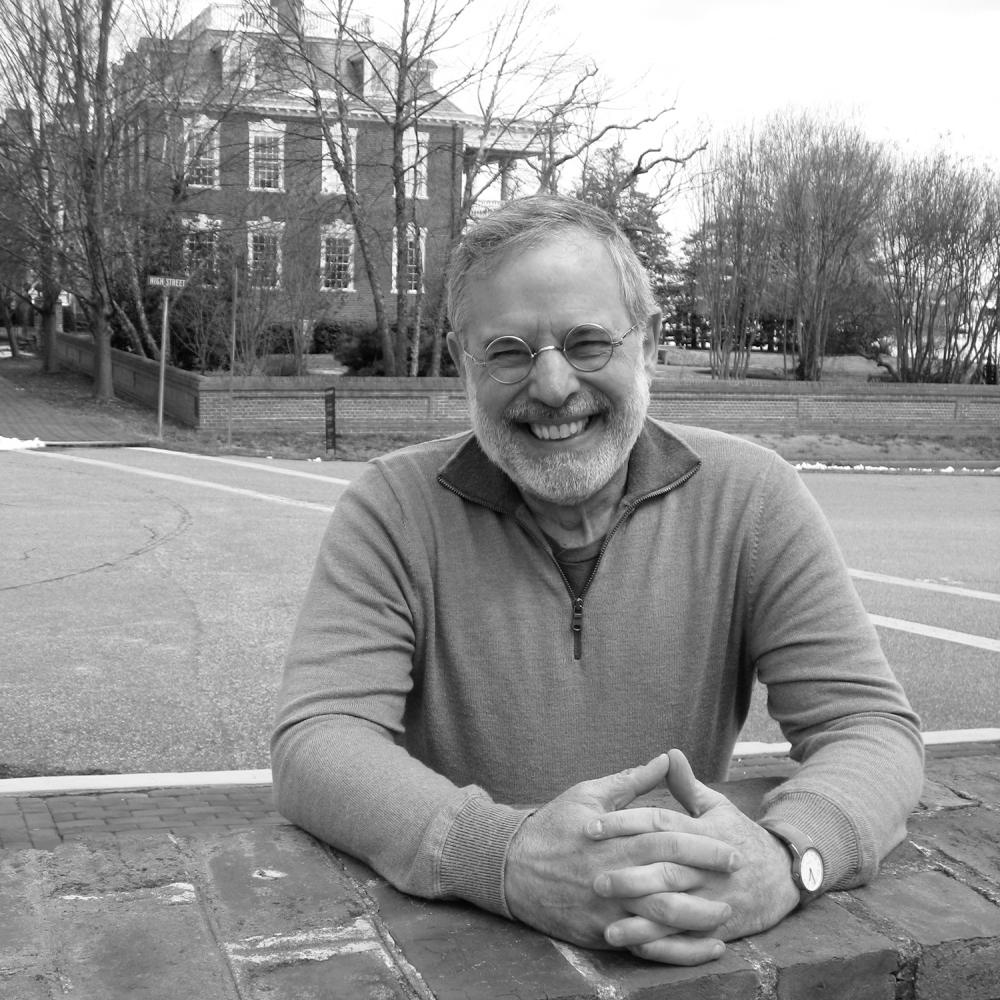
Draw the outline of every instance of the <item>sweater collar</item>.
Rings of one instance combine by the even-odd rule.
[[[623,504],[627,506],[678,485],[696,472],[701,463],[700,458],[679,438],[655,421],[647,419],[629,457],[629,465]],[[514,513],[522,503],[519,490],[510,478],[486,456],[474,435],[469,435],[440,470],[437,478],[442,485],[468,500],[503,513]]]

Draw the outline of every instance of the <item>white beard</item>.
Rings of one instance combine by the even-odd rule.
[[[624,405],[616,407],[610,399],[598,390],[586,387],[571,397],[559,411],[545,410],[546,419],[558,423],[568,422],[596,409],[602,414],[604,425],[602,435],[596,447],[585,453],[562,452],[549,457],[532,455],[521,449],[518,439],[525,416],[541,417],[541,405],[528,402],[512,404],[498,421],[485,414],[478,404],[473,379],[468,379],[468,402],[473,430],[485,454],[510,477],[522,492],[560,506],[575,506],[602,490],[626,461],[641,431],[650,402],[650,382],[642,361],[636,363],[632,389]],[[514,423],[521,425],[521,429],[514,431]]]

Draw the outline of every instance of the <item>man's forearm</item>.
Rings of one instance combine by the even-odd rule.
[[[287,818],[320,839],[363,860],[400,890],[428,898],[455,896],[497,913],[504,913],[502,885],[504,860],[510,839],[528,812],[497,804],[475,785],[460,788],[415,759],[378,727],[352,718],[329,717],[309,720],[278,731],[271,748],[276,807]]]

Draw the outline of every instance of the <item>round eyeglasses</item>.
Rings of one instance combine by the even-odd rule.
[[[572,367],[578,371],[592,373],[603,369],[611,359],[615,348],[621,346],[629,335],[641,325],[636,322],[616,340],[608,330],[597,324],[583,324],[572,327],[566,334],[561,345],[546,345],[534,351],[523,339],[512,336],[503,336],[492,341],[487,345],[482,360],[463,349],[467,358],[485,369],[490,378],[501,384],[510,385],[523,381],[532,371],[536,358],[545,351],[560,351]]]

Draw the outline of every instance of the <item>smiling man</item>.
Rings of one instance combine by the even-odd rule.
[[[473,432],[408,448],[374,462],[340,499],[324,540],[287,659],[271,750],[278,808],[306,831],[361,858],[404,891],[432,898],[460,898],[578,945],[623,948],[650,960],[692,965],[720,956],[725,941],[765,929],[826,890],[862,884],[901,837],[921,786],[922,752],[918,723],[886,662],[827,525],[794,471],[771,452],[716,432],[658,423],[647,416],[660,321],[646,275],[625,237],[603,212],[571,199],[537,197],[509,203],[470,228],[452,257],[449,348],[465,383]],[[767,797],[761,817],[749,818],[701,781],[723,780],[757,680],[768,687],[768,708],[789,740],[800,769]],[[627,807],[663,780],[685,811]]]

